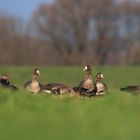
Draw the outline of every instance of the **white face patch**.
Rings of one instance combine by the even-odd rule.
[[[101,74],[101,78],[104,78],[104,76],[105,75]]]
[[[88,69],[86,65],[85,68],[82,70],[86,71]]]
[[[39,69],[38,71],[37,69],[36,73],[40,75]]]

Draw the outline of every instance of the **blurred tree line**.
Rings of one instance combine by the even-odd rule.
[[[44,4],[39,6],[33,13],[29,21],[25,21],[22,19],[12,16],[6,14],[1,12],[0,17],[0,64],[31,65],[29,64],[42,65],[76,65],[88,63],[89,64],[107,64],[112,65],[117,64],[121,65],[126,64],[140,64],[140,4],[135,2],[129,1],[119,2],[116,0],[55,0],[52,4],[46,5]]]

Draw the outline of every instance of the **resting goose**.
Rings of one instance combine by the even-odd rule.
[[[26,81],[24,85],[24,88],[28,91],[35,94],[41,91],[41,85],[37,80],[37,79],[40,74],[40,73],[39,69],[35,68],[33,71],[32,76],[32,80],[30,81]]]
[[[9,88],[15,90],[19,89],[18,88],[17,86],[10,83],[10,80],[8,75],[7,74],[3,74],[0,78],[0,86],[5,88]]]
[[[70,94],[74,95],[75,94],[74,90],[70,87],[64,84],[60,83],[48,83],[46,84],[42,84],[41,86],[41,90],[47,93],[52,94],[60,95],[63,94]]]
[[[106,94],[107,90],[107,87],[105,83],[101,81],[103,80],[101,79],[104,79],[104,75],[103,74],[99,72],[99,73],[96,74],[96,83],[95,81],[97,88],[97,90],[96,95],[99,96],[97,95],[102,95]]]
[[[92,70],[90,65],[86,65],[84,69],[83,69],[85,72],[85,80],[81,82],[80,83],[78,87],[75,87],[73,88],[75,92],[83,96],[88,96],[89,97],[97,95],[96,94],[97,88],[95,83],[92,78]]]
[[[131,92],[134,92],[140,94],[140,85],[130,85],[132,86],[127,86],[119,89],[122,91]]]
[[[75,94],[74,90],[70,87],[61,83],[47,83],[49,84],[45,84],[41,86],[42,88],[41,87],[42,91],[43,91],[47,93],[59,95],[62,94]]]

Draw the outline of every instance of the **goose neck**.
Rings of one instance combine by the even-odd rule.
[[[88,79],[93,77],[90,75],[92,75],[91,71],[86,71],[85,75],[85,79]]]
[[[37,80],[38,76],[39,75],[33,75],[32,78],[32,80]]]

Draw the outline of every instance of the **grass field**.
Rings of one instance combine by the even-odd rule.
[[[130,94],[124,92],[120,92],[119,88],[129,84],[140,84],[140,67],[108,67],[105,66],[101,67],[93,67],[93,76],[97,72],[103,72],[105,76],[105,81],[109,88],[109,92],[110,92],[108,96],[93,98],[81,98],[65,96],[41,95],[28,95],[23,89],[23,85],[25,81],[31,78],[32,67],[0,67],[0,75],[7,72],[10,76],[12,82],[19,86],[21,90],[15,93],[9,90],[4,89],[0,89],[0,140],[42,140],[46,139],[51,140],[83,140],[87,139],[104,140],[139,140],[140,138],[139,127],[140,129],[140,109],[139,111],[140,103],[140,96],[134,96]],[[39,80],[42,83],[51,82],[55,82],[59,81],[71,86],[77,85],[83,78],[84,74],[81,67],[40,67],[41,74]]]

